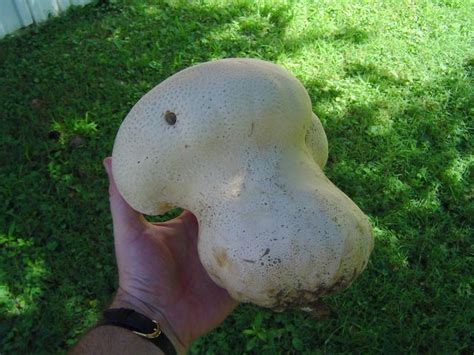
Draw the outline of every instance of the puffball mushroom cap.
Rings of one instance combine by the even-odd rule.
[[[199,222],[198,248],[200,259],[211,278],[220,286],[226,289],[234,299],[280,310],[291,307],[309,309],[323,295],[335,293],[346,288],[365,267],[373,246],[373,239],[368,219],[357,206],[322,173],[327,157],[327,139],[319,119],[313,114],[310,98],[301,83],[287,71],[278,65],[255,59],[225,59],[192,66],[168,78],[142,97],[129,113],[118,131],[113,150],[113,173],[120,193],[133,208],[147,215],[161,214],[176,206],[187,209],[195,214]]]

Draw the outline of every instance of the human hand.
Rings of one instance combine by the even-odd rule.
[[[132,308],[158,321],[167,335],[181,351],[186,349],[192,341],[216,327],[227,317],[239,303],[229,297],[227,291],[217,286],[210,278],[200,262],[197,249],[198,233],[198,221],[192,213],[186,210],[178,218],[162,223],[150,223],[139,213],[131,208],[119,193],[112,175],[112,160],[110,157],[103,160],[109,179],[110,206],[112,215],[116,256],[119,274],[119,289],[112,306]]]

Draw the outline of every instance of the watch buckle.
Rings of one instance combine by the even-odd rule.
[[[152,339],[156,338],[161,334],[161,330],[159,325],[156,321],[152,320],[152,321],[155,325],[155,330],[154,328],[153,332],[148,334],[135,331],[132,332],[134,333],[145,338]]]

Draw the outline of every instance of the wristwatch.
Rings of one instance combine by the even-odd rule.
[[[157,346],[167,355],[175,355],[176,351],[170,339],[161,331],[161,327],[156,321],[149,318],[142,314],[131,309],[123,308],[106,309],[103,313],[103,319],[99,322],[97,326],[106,325],[112,325],[122,327],[130,330],[134,333],[150,341]]]

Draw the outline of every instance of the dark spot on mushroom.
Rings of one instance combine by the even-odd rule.
[[[278,312],[287,309],[304,309],[310,312],[314,310],[324,308],[321,303],[320,297],[324,295],[324,289],[320,288],[312,290],[299,289],[289,290],[281,290],[276,293],[272,295],[275,300],[275,304],[271,307],[273,310]]]
[[[175,113],[174,112],[166,111],[164,117],[166,121],[169,125],[174,125],[176,122],[177,118]]]
[[[251,263],[255,263],[255,261],[253,260],[245,259],[241,259],[245,262]]]

